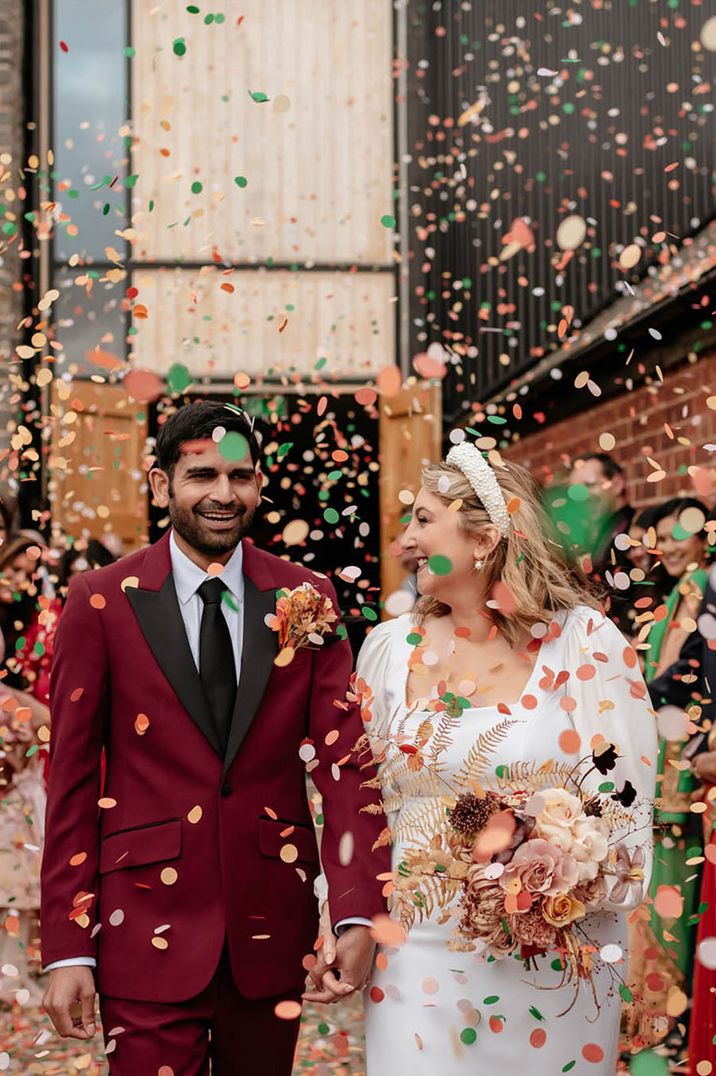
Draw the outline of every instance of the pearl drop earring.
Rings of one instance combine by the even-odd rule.
[[[479,571],[483,569],[484,565],[484,561],[482,559],[479,559],[475,560],[474,565],[475,570]]]

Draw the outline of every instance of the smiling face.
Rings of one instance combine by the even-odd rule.
[[[249,528],[260,499],[260,474],[256,469],[249,453],[241,460],[229,460],[222,455],[217,444],[211,438],[198,441],[184,442],[177,462],[170,477],[165,471],[155,468],[150,474],[150,481],[155,499],[159,507],[168,508],[170,519],[178,540],[182,540],[188,555],[192,550],[202,558],[220,562],[227,560]]]
[[[459,512],[451,509],[451,504],[422,487],[414,502],[412,519],[401,539],[402,550],[416,559],[418,565],[417,584],[420,594],[429,595],[450,605],[451,595],[467,590],[476,592],[479,588],[479,574],[475,569],[475,561],[489,555],[499,539],[496,528],[491,524],[484,527],[476,534],[469,534],[461,527]],[[432,571],[428,564],[432,557],[446,558],[449,563],[449,570],[443,574],[439,563],[440,571]]]
[[[656,526],[657,547],[661,552],[662,564],[669,575],[675,579],[681,578],[688,569],[700,566],[704,556],[704,540],[698,534],[680,538],[674,536],[674,530],[679,522],[678,516],[674,514],[663,518]]]

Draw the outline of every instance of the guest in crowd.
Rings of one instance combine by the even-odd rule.
[[[599,507],[598,528],[593,540],[591,553],[594,574],[603,579],[606,571],[614,572],[615,565],[623,566],[627,563],[624,550],[613,547],[616,536],[628,533],[635,511],[628,503],[626,477],[623,469],[608,453],[588,453],[575,459],[569,477],[570,484],[585,486]]]
[[[675,732],[662,721],[657,776],[658,807],[655,812],[655,854],[650,886],[651,901],[632,925],[629,960],[629,983],[639,1002],[630,1013],[628,1028],[637,1041],[653,1046],[667,1035],[671,1022],[667,1006],[668,993],[677,986],[687,994],[695,937],[695,919],[699,893],[698,870],[691,861],[698,853],[701,843],[700,826],[690,808],[695,782],[689,763],[691,745],[680,724]],[[693,631],[707,585],[705,524],[708,510],[703,503],[692,498],[675,498],[662,505],[656,516],[656,545],[665,569],[676,582],[662,606],[663,614],[652,623],[644,674],[657,707],[673,700],[663,690],[663,676],[676,660]],[[665,892],[668,886],[678,895],[679,911],[676,916],[657,894]]]
[[[101,542],[94,538],[78,540],[60,556],[57,574],[57,590],[64,600],[70,580],[73,576],[82,572],[106,566],[114,562],[116,558],[112,552]]]
[[[49,553],[41,536],[33,532],[20,532],[4,547],[0,547],[0,629],[4,637],[7,675],[5,684],[28,692],[45,705],[49,700],[49,679],[52,659],[54,635],[61,605],[47,585],[47,574],[41,560]]]

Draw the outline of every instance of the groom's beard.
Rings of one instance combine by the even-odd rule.
[[[254,509],[249,510],[242,506],[235,507],[236,518],[232,527],[214,532],[202,516],[202,512],[211,512],[213,505],[203,503],[191,509],[178,506],[174,501],[170,499],[168,508],[171,524],[175,531],[193,548],[203,554],[208,556],[225,554],[234,549],[249,530],[254,516]],[[217,506],[214,511],[227,511]]]

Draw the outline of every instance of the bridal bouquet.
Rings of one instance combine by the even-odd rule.
[[[609,900],[619,903],[628,896],[636,902],[641,894],[644,859],[640,848],[631,854],[616,834],[629,828],[629,810],[635,799],[635,790],[628,781],[619,792],[610,781],[603,782],[598,793],[589,795],[583,790],[584,778],[596,769],[605,776],[617,765],[614,745],[605,742],[573,769],[551,761],[538,768],[500,767],[499,790],[475,787],[445,803],[447,822],[429,841],[407,847],[395,878],[396,909],[405,926],[434,907],[444,909],[444,919],[455,916],[458,926],[450,947],[464,950],[477,949],[494,960],[517,954],[529,965],[538,957],[557,950],[564,975],[578,985],[580,979],[590,979],[594,949],[583,926],[588,915]]]

